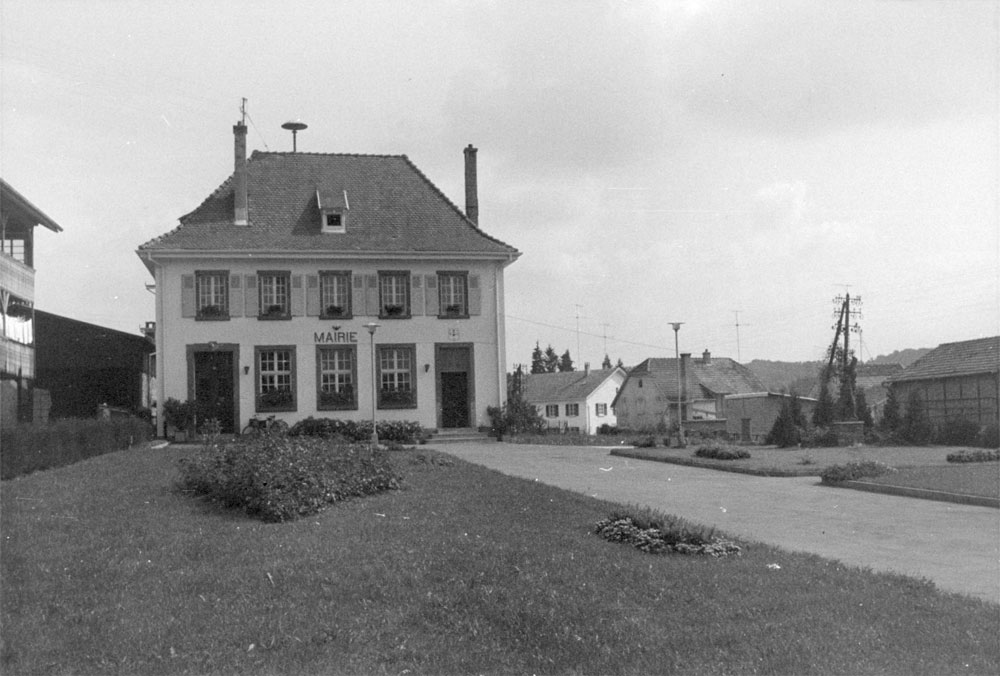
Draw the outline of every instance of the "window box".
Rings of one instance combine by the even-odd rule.
[[[215,305],[206,305],[198,309],[198,318],[203,319],[221,319],[229,317],[222,307]]]
[[[379,404],[380,408],[412,408],[416,406],[414,391],[406,390],[388,390],[382,389],[379,394]]]
[[[258,410],[291,410],[294,405],[294,398],[293,393],[289,390],[269,390],[258,395],[257,406]]]
[[[400,305],[387,305],[383,307],[384,312],[384,316],[389,317],[399,317],[403,316],[404,312],[404,307]]]
[[[324,313],[324,317],[330,318],[343,317],[347,314],[344,307],[336,305],[330,305],[325,308]]]
[[[331,410],[352,409],[356,408],[354,396],[353,388],[346,388],[338,392],[334,391],[327,392],[325,391],[320,391],[318,403],[320,408]]]
[[[445,316],[450,317],[460,317],[464,315],[463,308],[461,305],[449,305],[445,307]]]
[[[265,308],[261,315],[261,318],[272,319],[280,319],[288,317],[288,313],[283,305],[270,305]]]

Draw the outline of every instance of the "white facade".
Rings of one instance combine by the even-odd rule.
[[[549,428],[595,434],[601,425],[617,426],[617,418],[611,406],[626,376],[625,370],[616,367],[609,375],[587,392],[582,388],[567,387],[575,396],[560,397],[558,392],[543,396],[537,400],[532,397],[529,401],[543,418]],[[529,377],[534,378],[545,378],[550,375],[556,377],[571,374],[537,374]],[[578,372],[581,378],[587,378],[583,373]]]

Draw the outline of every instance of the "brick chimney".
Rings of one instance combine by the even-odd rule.
[[[588,377],[590,372],[590,364],[589,362],[585,362],[584,367],[584,373],[585,377]]]
[[[233,126],[235,140],[234,195],[234,225],[249,226],[248,215],[247,176],[246,142],[247,128],[242,122]]]
[[[711,355],[710,351],[706,349],[703,353],[702,358],[702,363],[706,365],[711,364]]]
[[[478,224],[478,201],[476,148],[470,144],[464,149],[465,161],[465,170],[466,216],[474,223]]]

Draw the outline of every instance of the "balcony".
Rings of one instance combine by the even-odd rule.
[[[6,254],[0,254],[0,289],[17,296],[29,303],[34,303],[34,292],[35,270]]]

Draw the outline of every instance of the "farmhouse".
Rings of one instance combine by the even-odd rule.
[[[525,376],[524,393],[525,401],[535,406],[539,414],[543,416],[549,428],[595,434],[601,425],[617,426],[617,420],[611,405],[626,377],[626,371],[620,367],[602,370],[591,370],[588,363],[583,371],[532,374]]]
[[[140,246],[137,253],[156,280],[157,399],[194,400],[205,415],[219,419],[224,432],[238,431],[254,414],[274,415],[290,422],[309,416],[416,421],[429,428],[466,428],[488,424],[486,407],[502,405],[506,391],[503,297],[504,269],[520,255],[516,249],[486,234],[478,226],[476,148],[465,147],[466,206],[464,214],[404,155],[374,155],[259,152],[246,156],[246,125],[234,125],[235,172],[173,230]]]
[[[613,404],[619,427],[635,430],[644,430],[677,424],[679,408],[685,425],[690,421],[706,421],[698,424],[712,432],[723,432],[725,428],[725,396],[735,394],[758,393],[767,390],[760,380],[746,367],[729,358],[713,357],[707,349],[700,359],[691,359],[691,354],[680,354],[680,360],[668,358],[648,358],[630,371]]]
[[[1000,387],[1000,336],[942,344],[919,359],[907,368],[887,379],[886,384],[892,389],[900,406],[905,407],[914,392],[918,394],[933,424],[938,427],[947,420],[959,418],[983,425],[996,424],[1000,418],[998,391]]]

